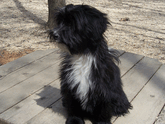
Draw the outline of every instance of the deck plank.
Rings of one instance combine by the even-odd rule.
[[[3,118],[5,120],[9,120],[7,121],[16,124],[22,124],[29,120],[30,119],[35,116],[49,106],[54,102],[58,100],[61,96],[60,95],[60,85],[59,80],[53,81],[50,85],[46,86],[40,90],[36,93],[32,95],[26,99],[16,105],[10,109],[6,111],[0,115],[0,118]]]
[[[34,93],[38,90],[45,86],[46,85],[50,83],[58,78],[58,68],[57,64],[54,65],[48,68],[43,71],[38,73],[34,76],[24,81],[18,85],[14,86],[9,90],[5,91],[4,92],[0,94],[0,105],[1,105],[0,109],[0,113],[1,113],[12,106],[23,100],[30,95]]]
[[[41,58],[57,50],[53,49],[50,49],[52,50],[44,50],[46,51],[42,50],[39,50],[35,52],[33,52],[29,54],[27,54],[27,55],[17,59],[4,65],[0,66],[0,79],[4,77],[8,74],[26,65],[32,63],[30,62],[36,61],[36,60]]]
[[[145,57],[134,66],[127,74],[122,77],[123,85],[123,89],[125,92],[127,96],[129,101],[132,101],[135,96],[136,96],[149,80],[154,74],[161,65],[161,63],[154,59],[148,58],[149,57]],[[113,117],[112,122],[115,121],[116,118],[114,118]]]
[[[24,65],[23,67],[20,67],[12,72],[8,73],[6,77],[2,78],[0,78],[0,82],[6,80],[10,85],[11,79],[17,80],[14,82],[22,82],[17,85],[14,85],[5,91],[0,93],[0,118],[6,120],[15,124],[21,123],[32,124],[40,124],[47,123],[52,124],[56,123],[60,124],[64,124],[66,119],[66,110],[62,107],[60,97],[60,83],[58,79],[58,70],[59,66],[57,65],[59,62],[57,58],[55,58],[54,53],[50,52],[47,56],[39,58],[34,62],[29,63],[29,65]],[[119,66],[121,70],[121,74],[124,87],[123,87],[127,95],[129,100],[132,101],[134,108],[128,116],[119,118],[113,123],[115,124],[122,123],[135,124],[143,123],[150,124],[151,120],[153,121],[157,115],[160,111],[164,104],[165,97],[161,94],[165,94],[165,87],[163,86],[165,78],[161,76],[165,74],[165,67],[160,64],[157,60],[126,52],[120,50],[120,57],[121,63]],[[33,71],[34,74],[26,78],[23,77],[22,75],[28,71]],[[159,81],[158,85],[161,89],[160,91],[156,91],[160,89],[154,89],[155,87],[156,81]],[[22,76],[20,81],[14,78],[18,75]],[[35,68],[41,68],[39,72],[34,72]],[[142,114],[138,112],[142,111],[144,114],[138,116],[135,114]],[[87,119],[86,124],[92,124]],[[9,80],[4,78],[8,77],[12,78]],[[45,66],[45,68],[39,67],[41,66]],[[14,72],[18,72],[14,76]],[[147,106],[149,101],[150,106]],[[143,109],[146,107],[145,112]],[[149,94],[145,94],[146,91]],[[28,68],[30,65],[31,69]],[[151,115],[152,119],[149,118]],[[160,65],[162,67],[159,69]],[[138,119],[141,121],[136,121]],[[156,105],[156,107],[152,106]]]
[[[152,78],[147,84],[133,101],[132,103],[135,109],[131,110],[130,114],[125,117],[117,119],[117,121],[113,124],[120,124],[124,122],[124,123],[129,124],[153,124],[155,120],[155,119],[159,113],[163,106],[165,102],[165,75],[165,65],[163,65],[156,73]]]
[[[120,70],[121,72],[121,76],[122,76],[131,68],[138,62],[143,58],[143,56],[131,53],[126,52],[121,56],[119,57],[121,62],[119,65]]]
[[[30,124],[37,124],[41,123],[40,124],[44,123],[48,122],[46,123],[53,124],[55,122],[59,124],[64,124],[66,119],[65,120],[66,115],[66,111],[65,110],[62,106],[61,104],[61,100],[58,102],[53,104],[52,106],[52,110],[48,108],[44,110],[44,111],[40,113],[36,116],[27,122],[25,123]],[[130,53],[124,53],[121,57],[120,55],[120,59],[122,62],[120,66],[120,68],[124,69],[123,74],[127,72],[127,70],[128,70],[134,66],[143,56],[137,55]],[[86,124],[91,124],[91,122],[87,120],[86,119]],[[129,60],[131,61],[130,64],[127,64]],[[49,121],[48,119],[49,117]]]
[[[162,64],[155,59],[153,59],[146,57],[144,57],[140,62],[136,64],[137,65],[133,67],[122,79],[124,85],[123,88],[125,92],[126,93],[129,100],[130,101],[132,100],[141,89],[145,85],[154,74],[161,65]]]
[[[123,84],[123,89],[125,92],[127,96],[129,101],[132,101],[135,96],[137,95],[150,79],[161,65],[162,64],[155,59],[153,59],[146,57],[144,57],[140,62],[136,64],[137,65],[133,67],[127,74],[122,77],[122,79],[124,86]],[[113,121],[117,118],[113,118],[113,120],[111,121]]]
[[[17,84],[31,77],[48,67],[55,63],[59,56],[60,55],[55,52],[55,51],[53,52],[52,52],[46,56],[45,56],[40,59],[39,59],[32,63],[25,66],[18,70],[14,71],[14,72],[9,74],[0,80],[0,93]],[[25,61],[26,61],[27,58],[24,59],[26,60],[22,59],[20,60]],[[42,54],[42,53],[43,52],[39,53]],[[38,50],[37,53],[39,52]],[[29,56],[28,58],[30,58]]]
[[[66,113],[65,109],[63,108],[61,100],[57,101],[59,102],[55,102],[57,103],[53,105],[51,109],[48,108],[43,112],[39,114],[38,115],[27,122],[24,124],[45,124],[43,123],[47,124],[45,123],[51,124],[55,124],[53,123],[60,124],[65,124],[67,114]]]
[[[17,112],[15,108],[19,108],[16,106],[19,104],[16,105],[12,107],[1,115],[2,118],[7,119],[7,118],[5,117],[9,115],[5,113],[9,113],[15,113],[14,116],[13,115],[12,119],[9,119],[11,122],[13,118],[15,117],[23,116],[22,115],[22,113],[20,113],[16,114],[15,111],[16,113]],[[43,58],[46,59],[48,61],[55,61],[50,59],[53,58],[54,55],[50,55],[52,56],[48,55],[51,57],[47,57]],[[28,68],[29,70],[29,67],[25,68],[22,68],[22,70],[21,72],[20,70],[20,74],[24,73],[22,71],[26,70],[26,72]],[[38,64],[44,61],[46,60],[39,60]],[[120,53],[120,55],[124,53],[124,51],[119,51]],[[30,113],[29,115],[32,117],[34,115]],[[34,108],[38,106],[34,106],[33,104]],[[37,67],[35,66],[34,66],[35,69]],[[13,108],[14,110],[15,112],[14,112],[13,112]],[[21,103],[24,102],[23,100]],[[31,64],[32,68],[33,66]],[[28,110],[29,109],[25,110],[28,111]],[[54,58],[55,59],[58,57]],[[33,68],[31,69],[34,70]],[[32,64],[34,63],[30,63]],[[35,63],[34,65],[36,65]],[[16,82],[18,82],[17,80]],[[15,97],[17,97],[16,95]],[[25,105],[26,107],[26,104]]]

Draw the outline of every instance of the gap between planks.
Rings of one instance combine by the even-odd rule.
[[[56,61],[56,64],[54,64],[45,69],[45,70],[38,73],[34,76],[25,80],[21,83],[18,85],[16,85],[11,88],[0,94],[0,102],[1,106],[0,109],[0,113],[1,113],[10,107],[21,101],[22,99],[26,98],[30,94],[34,93],[34,92],[50,82],[57,79],[58,77],[58,65],[57,67],[58,61]]]
[[[58,51],[56,50],[53,49],[49,50],[45,50],[47,51],[40,50],[33,52],[22,57],[15,60],[4,65],[0,66],[0,80],[2,79],[9,74],[27,65],[32,63],[37,60],[42,58],[52,53],[53,52]]]
[[[22,82],[38,73],[44,70],[50,66],[56,63],[57,62],[57,58],[60,57],[55,53],[57,52],[53,52],[49,54],[48,55],[41,58],[37,60],[32,62],[32,63],[26,65],[19,69],[14,71],[15,72],[12,72],[6,76],[2,79],[0,81],[0,85],[1,85],[0,89],[0,93],[1,93],[14,86],[17,85]]]
[[[63,117],[64,120],[60,120],[62,119],[59,117],[58,118],[58,113],[56,116],[52,114],[51,116],[50,114],[51,112],[49,108],[48,108],[44,110],[40,113],[27,122],[25,123],[31,124],[29,123],[33,124],[42,123],[46,122],[51,124],[52,121],[53,123],[56,119],[56,123],[57,122],[60,124],[64,124],[61,122],[65,122],[63,121],[65,120]],[[130,60],[128,59],[131,55],[134,59],[131,60],[135,62],[132,63],[135,63],[140,60],[142,56],[137,57],[136,58],[134,54],[128,53],[126,54],[128,54],[126,60]],[[130,63],[128,67],[125,67],[125,64],[121,64],[124,65],[120,67],[122,67],[126,69],[126,70],[133,66],[135,65]],[[48,120],[47,121],[43,119],[45,116],[45,115],[50,116],[52,117]],[[57,103],[55,103],[52,105],[53,109],[55,105],[56,106]],[[62,108],[61,103],[59,107],[61,108],[61,106]],[[123,59],[121,56],[121,61]],[[124,57],[126,57],[125,54]],[[46,111],[47,114],[45,114]],[[128,71],[124,71],[126,72]]]
[[[132,102],[134,109],[130,111],[130,115],[129,113],[125,118],[123,117],[118,118],[115,122],[114,124],[120,124],[124,122],[124,123],[135,124],[152,124],[154,123],[157,116],[160,112],[165,102],[165,95],[164,97],[165,91],[165,76],[164,78],[165,70],[165,65],[164,65],[159,68],[159,69],[146,85],[138,95]]]
[[[127,70],[126,73],[129,73]],[[125,64],[122,65],[125,66]],[[124,54],[123,53],[123,55],[124,55]],[[136,63],[137,65],[137,62]],[[139,63],[139,62],[138,61],[138,63]],[[125,68],[125,70],[126,70],[126,69]]]

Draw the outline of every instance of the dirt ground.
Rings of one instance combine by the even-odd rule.
[[[119,49],[157,59],[161,62],[165,64],[165,1],[163,0],[66,0],[66,4],[87,4],[95,7],[105,13],[107,13],[109,18],[112,25],[106,32],[106,36],[108,43],[112,48]],[[4,64],[17,58],[27,54],[33,51],[39,50],[43,50],[55,48],[56,46],[48,42],[49,40],[46,29],[46,23],[48,19],[48,5],[47,0],[0,0],[0,61],[0,65]],[[164,123],[160,117],[156,123],[157,124],[165,124],[165,119]],[[165,114],[160,115],[164,117]],[[164,113],[164,111],[161,112]]]
[[[0,65],[2,65],[12,61],[21,57],[34,51],[33,49],[25,49],[13,51],[8,51],[4,49],[5,50],[1,50],[0,53]]]
[[[153,58],[157,59],[163,63],[165,63],[165,4],[164,0],[103,0],[66,0],[67,4],[71,3],[76,4],[88,4],[95,7],[103,12],[107,13],[112,25],[105,34],[106,34],[108,43],[112,48],[121,49],[130,52],[147,56]],[[41,50],[50,49],[56,47],[47,41],[49,41],[45,28],[45,25],[47,21],[48,13],[48,5],[47,0],[12,0],[8,1],[4,0],[0,0],[0,5],[1,10],[0,17],[0,51],[6,50],[11,52],[10,53],[26,49]]]
[[[71,3],[76,4],[88,4],[95,7],[103,12],[107,13],[112,25],[105,34],[106,34],[108,43],[112,48],[121,49],[130,52],[147,56],[153,58],[157,59],[163,63],[165,63],[165,4],[164,0],[103,0],[66,0],[67,4]],[[45,26],[47,21],[48,13],[48,5],[47,0],[12,0],[8,1],[4,0],[0,0],[0,7],[1,10],[0,15],[0,49],[1,53],[4,49],[11,52],[10,53],[18,51],[19,52],[25,49],[42,50],[54,48],[55,46],[48,42],[49,40],[46,33]]]

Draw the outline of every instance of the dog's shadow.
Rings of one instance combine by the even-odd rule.
[[[40,96],[40,98],[39,99],[35,99],[35,101],[38,103],[36,104],[45,108],[45,110],[47,109],[51,109],[53,112],[59,116],[59,115],[65,117],[63,118],[67,118],[67,114],[66,110],[62,105],[62,103],[61,98],[62,98],[60,94],[60,89],[58,89],[49,85],[45,86],[43,90],[40,93],[36,94]]]
[[[54,87],[49,85],[46,85],[41,92],[37,94],[39,97],[40,98],[34,100],[38,103],[36,104],[45,108],[45,110],[40,113],[40,114],[44,114],[43,115],[39,115],[39,118],[36,119],[38,119],[43,118],[40,120],[44,120],[47,121],[47,120],[50,116],[50,120],[56,121],[55,122],[60,124],[65,123],[64,121],[66,120],[68,116],[67,113],[66,109],[63,107],[62,102],[62,96],[60,94],[60,89]],[[89,118],[84,118],[85,122],[89,124],[91,124],[91,122]],[[48,113],[44,111],[48,110],[47,109],[50,109],[51,111],[51,112],[49,111]],[[45,118],[45,114],[47,115]],[[53,110],[53,114],[52,112]],[[53,120],[52,118],[53,116]],[[46,119],[43,119],[44,118]]]

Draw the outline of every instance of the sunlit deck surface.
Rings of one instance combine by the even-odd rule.
[[[57,50],[48,50],[44,51],[38,51],[34,52],[2,66],[0,66],[0,123],[27,124],[64,124],[67,116],[65,109],[61,106],[60,83],[58,77],[59,64],[60,60],[59,58],[59,54]],[[115,118],[112,119],[113,124],[153,124],[163,107],[165,102],[165,66],[159,62],[157,60],[139,55],[126,52],[120,50],[120,58],[121,62],[120,66],[123,85],[124,90],[127,95],[130,102],[132,103],[133,107],[129,114],[123,117]],[[91,122],[86,119],[86,124],[91,124]]]

